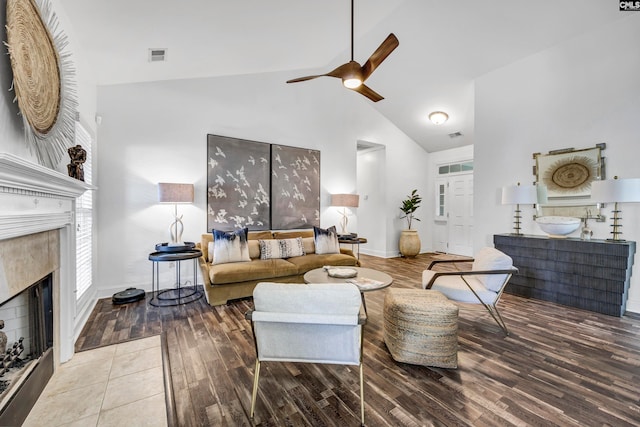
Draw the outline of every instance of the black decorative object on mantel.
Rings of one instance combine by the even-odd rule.
[[[83,165],[86,161],[86,150],[83,149],[81,145],[77,145],[69,148],[68,151],[71,161],[67,166],[69,176],[84,182],[84,174]]]
[[[512,257],[514,266],[519,269],[519,273],[513,276],[504,292],[529,298],[539,299],[582,309],[619,317],[625,314],[636,245],[633,241],[614,243],[595,239],[586,241],[575,238],[558,239],[532,235],[528,236],[494,235],[494,243],[496,248]]]

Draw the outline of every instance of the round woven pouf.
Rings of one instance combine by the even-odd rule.
[[[394,360],[405,363],[446,368],[457,368],[457,357],[458,343],[457,336],[458,306],[448,300],[442,293],[432,290],[391,288],[386,293],[384,304],[384,340]]]

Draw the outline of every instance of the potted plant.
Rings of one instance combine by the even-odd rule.
[[[408,227],[407,229],[402,231],[401,234],[399,244],[400,253],[405,257],[414,257],[420,252],[421,244],[417,230],[411,229],[412,221],[420,221],[420,219],[414,216],[415,211],[419,208],[422,199],[417,193],[417,189],[414,189],[406,199],[402,201],[400,208],[404,215],[400,218],[406,218]]]

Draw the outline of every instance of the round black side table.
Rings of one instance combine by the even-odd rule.
[[[197,262],[202,255],[202,251],[193,249],[179,252],[154,252],[149,254],[149,260],[152,261],[152,297],[149,302],[149,304],[156,307],[175,306],[192,302],[201,298],[204,294],[197,289],[197,271],[198,267]],[[159,263],[176,261],[176,288],[160,290],[159,277]],[[180,269],[181,261],[193,260],[194,276],[193,286],[182,286],[181,281],[181,273]]]

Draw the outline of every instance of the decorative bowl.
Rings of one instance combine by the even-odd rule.
[[[349,278],[356,277],[358,273],[356,269],[350,268],[334,268],[336,267],[327,269],[327,273],[330,277],[339,278]]]
[[[536,218],[536,222],[540,228],[552,238],[564,238],[569,234],[577,230],[581,224],[581,219],[572,217],[554,216],[545,216]]]

